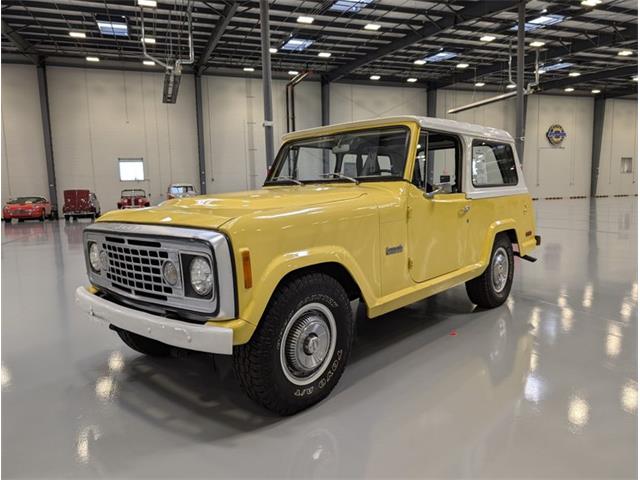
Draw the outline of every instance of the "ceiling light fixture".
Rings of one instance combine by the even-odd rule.
[[[591,93],[596,94],[602,93],[601,92],[601,90],[599,89],[595,89],[591,90]]]
[[[594,7],[602,3],[602,0],[582,0],[581,3],[581,4],[585,6]]]
[[[314,18],[309,16],[300,16],[297,18],[297,22],[300,23],[307,24],[311,24],[314,22]]]
[[[278,49],[276,48],[271,47],[273,48],[269,48],[269,52],[272,54],[274,54],[278,52]]]
[[[378,75],[372,75],[368,78],[370,78],[370,80],[380,80],[381,77]]]
[[[364,25],[364,29],[367,30],[374,31],[378,31],[381,27],[381,25],[379,24],[371,23]]]
[[[413,83],[417,82],[418,79],[413,77],[412,77],[405,80],[409,83]]]
[[[622,50],[618,52],[618,56],[631,56],[633,53],[633,51],[629,50]]]
[[[487,42],[491,42],[495,40],[496,38],[495,36],[489,35],[485,35],[480,38],[480,41]]]
[[[572,87],[568,87],[563,90],[566,92],[573,92],[575,89]]]
[[[512,83],[510,84],[509,84],[505,87],[508,89],[512,89],[516,88],[516,84]]]
[[[295,70],[292,70],[288,71],[288,74],[291,75],[298,75],[299,73],[299,72]]]
[[[536,48],[541,47],[545,45],[545,42],[539,41],[534,41],[530,43],[530,45],[531,47]]]
[[[329,52],[319,52],[318,55],[318,57],[327,58],[331,57],[332,54]]]
[[[426,63],[427,62],[423,59],[418,59],[413,62],[413,63],[417,65],[425,65]]]
[[[469,67],[469,64],[465,63],[460,63],[456,65],[456,68],[460,69],[464,69]]]
[[[155,64],[155,62],[150,60],[143,60],[143,62],[142,63],[147,66],[154,66]]]
[[[477,82],[473,85],[475,85],[475,87],[481,87],[485,86],[485,82]]]
[[[632,81],[637,82],[638,82],[638,77],[636,76],[632,76],[631,79]]]
[[[569,77],[578,77],[582,74],[579,72],[570,72],[569,75]]]
[[[98,62],[100,61],[99,57],[93,56],[87,56],[86,59],[87,61],[92,62]]]
[[[138,0],[137,3],[139,6],[144,7],[148,7],[153,8],[157,7],[157,1],[153,0]]]
[[[244,66],[243,71],[248,72],[253,72],[256,70],[252,67],[245,67]]]
[[[150,44],[154,44],[156,43],[156,39],[152,37],[146,37],[146,35],[143,41],[144,41],[144,43]]]
[[[69,31],[69,36],[73,37],[74,38],[86,38],[86,34],[83,32],[71,31],[70,33]]]

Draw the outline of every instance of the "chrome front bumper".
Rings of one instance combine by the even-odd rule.
[[[101,298],[90,292],[83,286],[76,288],[75,300],[80,309],[86,313],[90,319],[120,328],[166,344],[181,348],[209,353],[232,354],[233,344],[233,329],[206,325],[196,325],[151,314],[122,306]]]

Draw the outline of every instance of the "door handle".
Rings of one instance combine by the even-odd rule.
[[[463,215],[469,212],[471,207],[470,205],[465,205],[460,211],[461,214]]]

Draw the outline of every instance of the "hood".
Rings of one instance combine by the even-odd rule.
[[[42,206],[42,204],[28,203],[21,203],[17,204],[8,204],[4,207],[10,210],[34,208],[38,206]]]
[[[99,221],[165,224],[216,228],[234,218],[244,215],[273,210],[296,209],[335,202],[351,200],[366,194],[365,187],[350,184],[342,185],[316,185],[277,187],[269,187],[258,190],[232,193],[208,195],[169,200],[155,207],[134,210],[114,211],[102,216]]]

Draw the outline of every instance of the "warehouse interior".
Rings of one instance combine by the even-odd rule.
[[[2,94],[1,193],[3,206],[16,196],[47,198],[59,218],[2,224],[2,474],[8,478],[137,477],[374,478],[552,477],[637,478],[637,337],[638,3],[634,0],[427,1],[423,0],[126,0],[2,1]],[[144,357],[123,345],[114,333],[92,324],[74,307],[74,288],[87,283],[82,233],[92,220],[64,221],[65,190],[88,189],[99,199],[103,213],[116,209],[125,189],[140,189],[153,207],[169,198],[168,185],[188,184],[204,195],[261,189],[283,135],[291,131],[381,117],[407,115],[455,120],[505,130],[514,137],[542,239],[535,264],[516,259],[514,285],[506,304],[493,310],[478,310],[468,301],[462,285],[375,319],[361,319],[348,368],[333,394],[315,407],[288,418],[275,417],[244,398],[226,356],[195,355],[174,359]],[[124,178],[124,164],[140,163],[141,177]],[[175,59],[185,60],[176,74]]]

